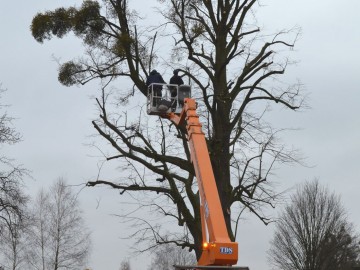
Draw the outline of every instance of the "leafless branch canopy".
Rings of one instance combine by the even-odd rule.
[[[124,193],[161,196],[162,200],[147,204],[163,216],[174,218],[180,226],[185,225],[193,239],[186,243],[169,238],[163,242],[176,241],[177,245],[194,246],[198,257],[201,252],[201,239],[198,194],[184,129],[158,119],[150,119],[144,113],[141,106],[123,111],[122,106],[146,95],[145,80],[150,70],[156,67],[179,69],[183,77],[187,77],[191,83],[193,96],[197,99],[218,189],[229,234],[234,239],[240,214],[246,209],[255,214],[267,225],[271,220],[265,213],[265,206],[274,207],[277,197],[270,180],[274,169],[278,164],[299,162],[296,150],[286,148],[278,139],[278,131],[265,121],[266,112],[273,106],[296,110],[304,105],[301,84],[286,84],[279,79],[291,62],[286,53],[294,47],[298,34],[298,30],[281,31],[272,35],[264,33],[257,25],[254,15],[258,0],[211,1],[207,0],[161,0],[157,15],[160,21],[158,25],[142,25],[143,18],[137,11],[132,10],[128,0],[104,0],[102,8],[98,1],[85,1],[80,8],[62,8],[35,15],[31,27],[34,38],[40,42],[56,36],[61,38],[70,31],[83,40],[86,48],[85,55],[82,59],[65,63],[60,68],[59,79],[64,85],[81,84],[100,78],[103,82],[125,82],[130,80],[133,85],[131,89],[122,88],[114,106],[108,90],[111,86],[105,83],[97,102],[100,117],[92,122],[99,135],[109,144],[111,150],[100,149],[108,162],[117,162],[126,176],[117,180],[100,178],[89,182],[87,186],[108,185]],[[141,203],[145,199],[136,197]]]

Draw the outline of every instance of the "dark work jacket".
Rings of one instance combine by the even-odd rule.
[[[185,84],[184,83],[181,77],[177,75],[173,75],[170,80],[170,84],[174,84],[179,85]]]
[[[158,72],[151,72],[147,79],[146,84],[148,86],[153,83],[165,83],[165,82],[162,77]]]

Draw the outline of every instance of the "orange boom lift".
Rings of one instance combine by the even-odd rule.
[[[248,267],[234,267],[238,260],[238,244],[230,240],[227,230],[218,192],[212,167],[205,138],[199,118],[196,112],[196,104],[195,100],[190,98],[191,91],[190,86],[184,85],[182,86],[161,84],[163,95],[159,97],[155,95],[153,89],[157,84],[149,85],[147,109],[148,114],[155,115],[171,120],[176,126],[186,126],[188,143],[189,143],[191,155],[191,160],[194,166],[200,194],[200,206],[203,246],[203,250],[197,266],[175,266],[177,270],[188,269],[225,269],[248,270]],[[170,92],[174,93],[175,89],[177,95],[170,95]]]

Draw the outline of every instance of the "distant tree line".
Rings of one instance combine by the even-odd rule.
[[[0,254],[0,264],[4,269],[21,270],[21,269],[40,270],[83,269],[87,261],[91,245],[90,234],[85,226],[80,207],[76,196],[63,179],[59,179],[47,190],[40,190],[31,205],[24,209],[21,215],[11,220],[6,227],[4,226],[0,236],[1,245]]]
[[[26,270],[41,270],[50,269],[54,270],[67,269],[84,269],[84,265],[89,254],[91,244],[88,230],[85,226],[77,196],[61,177],[47,190],[40,190],[35,199],[31,200],[24,192],[23,179],[29,172],[21,166],[17,165],[13,159],[5,155],[0,155],[0,270],[7,270]],[[12,119],[5,110],[6,106],[0,103],[0,147],[18,143],[21,137],[12,124]],[[0,87],[0,97],[4,92]]]

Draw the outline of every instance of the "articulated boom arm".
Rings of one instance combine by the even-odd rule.
[[[206,142],[205,136],[201,128],[202,125],[199,121],[199,117],[196,112],[196,103],[194,99],[186,98],[184,101],[184,106],[180,114],[170,113],[161,116],[170,120],[179,126],[186,124],[186,126],[192,161],[195,169],[196,176],[198,183],[201,201],[201,218],[202,228],[203,250],[201,257],[198,262],[198,265],[214,265],[223,266],[236,264],[238,259],[238,247],[237,243],[230,240],[227,230],[218,192]]]

